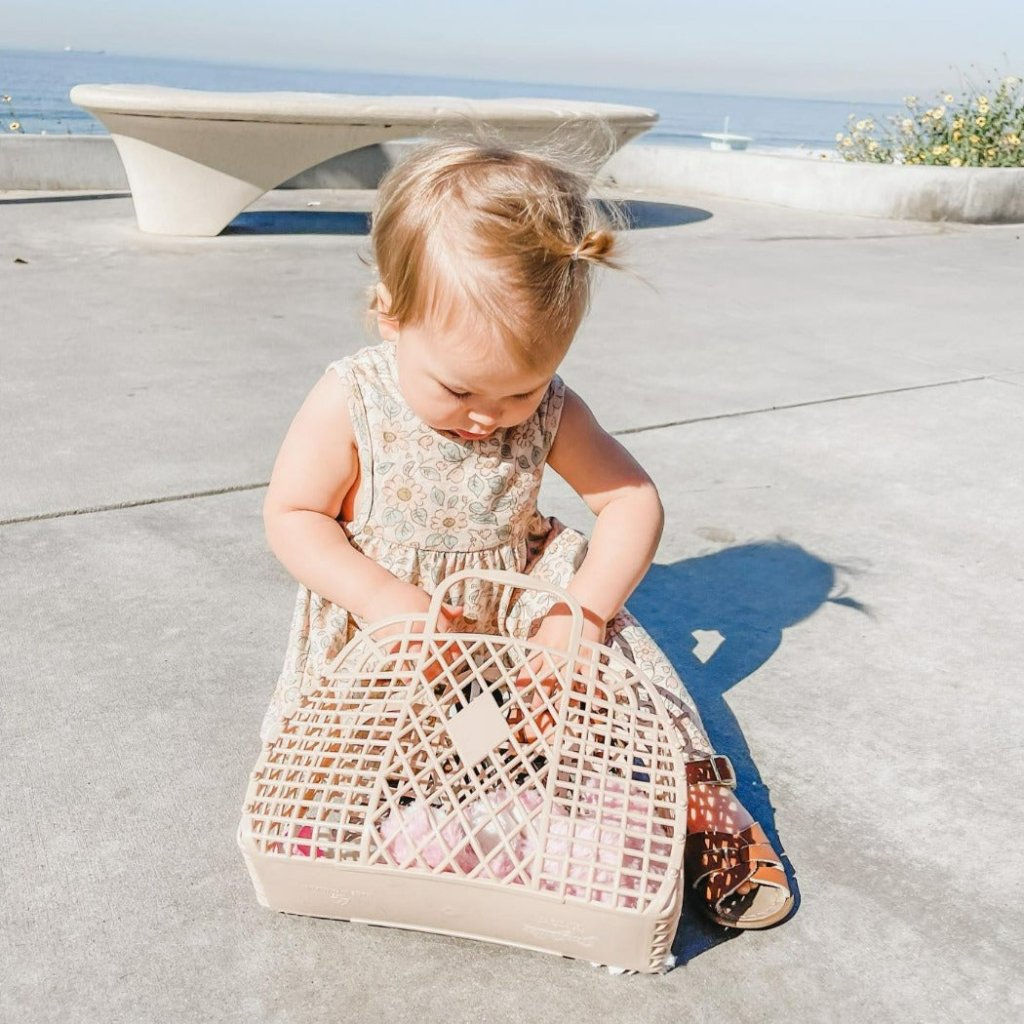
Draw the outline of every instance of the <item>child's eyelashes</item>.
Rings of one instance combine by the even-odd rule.
[[[472,392],[458,392],[443,384],[441,385],[448,394],[460,401],[464,401],[471,397]],[[512,396],[513,400],[526,400],[532,397],[540,388],[538,387],[532,391],[525,393]]]

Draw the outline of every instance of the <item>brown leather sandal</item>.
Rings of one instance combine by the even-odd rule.
[[[686,874],[704,912],[711,920],[723,927],[742,929],[766,928],[783,920],[791,912],[794,901],[781,860],[771,845],[761,825],[755,822],[737,834],[709,831],[692,833],[687,836],[685,852]],[[720,784],[735,789],[736,777],[728,757],[719,756],[687,763],[687,780],[690,785],[701,783]],[[743,895],[736,891],[746,882],[753,887]]]

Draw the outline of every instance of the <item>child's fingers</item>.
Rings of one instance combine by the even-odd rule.
[[[444,637],[445,627],[453,620],[461,616],[464,606],[459,606],[442,603],[442,612],[448,622],[438,622],[440,633],[431,656],[424,667],[424,674],[428,681],[432,682],[443,673],[445,667],[450,666],[458,659],[460,651],[457,644],[445,641]]]
[[[444,640],[443,634],[438,640],[425,667],[425,671],[429,673],[428,678],[432,681],[457,662],[461,656],[461,650],[457,642]]]
[[[458,644],[443,640],[443,630],[422,668],[423,677],[432,684],[443,672],[445,667],[453,664],[459,656]],[[420,654],[424,643],[419,640],[408,641],[404,651],[404,658],[410,661]],[[385,647],[387,652],[393,656],[402,653],[403,640],[395,640]],[[455,617],[461,615],[462,607],[442,604],[445,614]]]
[[[522,727],[516,735],[522,742],[531,742],[541,736],[546,736],[554,724],[554,716],[547,708],[544,696],[551,700],[558,688],[558,681],[554,666],[546,654],[539,654],[530,659],[521,670],[515,681],[515,686],[521,693],[533,687],[533,691],[529,696],[529,707],[526,714],[516,706],[511,710],[508,721],[511,726],[522,723]]]
[[[514,709],[508,720],[508,724],[513,727],[521,724],[521,728],[514,734],[515,738],[523,743],[530,743],[542,736],[546,737],[554,724],[554,720],[548,711],[543,711],[539,714],[529,717],[523,715],[518,709]]]
[[[543,682],[555,681],[555,666],[550,660],[548,655],[543,653],[533,655],[520,670],[516,680],[516,686],[528,686],[536,676]]]
[[[523,710],[513,706],[508,718],[509,726],[522,725],[515,737],[524,742],[531,742],[541,736],[547,737],[555,725],[555,715],[549,706],[554,703],[559,686],[559,679],[554,661],[549,654],[542,653],[532,656],[521,669],[515,681],[515,686],[521,695],[520,699],[525,702],[528,698],[528,707]],[[587,686],[575,677],[583,673],[585,666],[578,664],[572,674],[571,691],[586,694]],[[580,707],[578,699],[570,703],[570,707]],[[527,697],[524,692],[532,690]]]

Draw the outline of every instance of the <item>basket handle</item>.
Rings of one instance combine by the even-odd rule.
[[[576,598],[558,585],[524,574],[510,571],[468,568],[458,571],[446,577],[433,592],[424,625],[425,631],[436,633],[438,620],[441,613],[444,596],[453,585],[466,579],[477,578],[523,590],[530,590],[551,593],[568,606],[572,618],[568,654],[573,655],[577,653],[582,639],[584,616],[582,608]]]

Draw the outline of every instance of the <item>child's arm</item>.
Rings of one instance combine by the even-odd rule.
[[[421,589],[403,581],[351,546],[337,519],[344,499],[359,476],[358,454],[343,383],[333,371],[327,371],[313,387],[291,423],[276,459],[262,510],[268,544],[287,570],[309,589],[367,621],[395,614],[425,612],[430,600]]]
[[[591,643],[603,642],[607,623],[617,614],[649,568],[661,535],[664,519],[663,509],[654,483],[623,446],[601,428],[584,402],[566,387],[564,406],[556,436],[549,453],[548,464],[568,482],[597,516],[585,559],[566,588],[581,603],[585,617],[582,639]],[[549,609],[530,638],[537,644],[565,651],[570,631],[569,608],[558,602]],[[545,710],[536,690],[530,700],[531,716],[517,735],[530,742],[555,724],[551,713]],[[524,669],[517,678],[516,686],[531,687],[531,674]],[[551,675],[538,684],[551,696],[556,681]],[[518,710],[509,721],[519,721]]]
[[[547,463],[580,495],[597,517],[585,559],[566,589],[574,595],[592,619],[608,622],[623,606],[650,567],[662,532],[665,514],[656,488],[650,477],[622,445],[601,428],[582,399],[566,387],[565,404]]]

